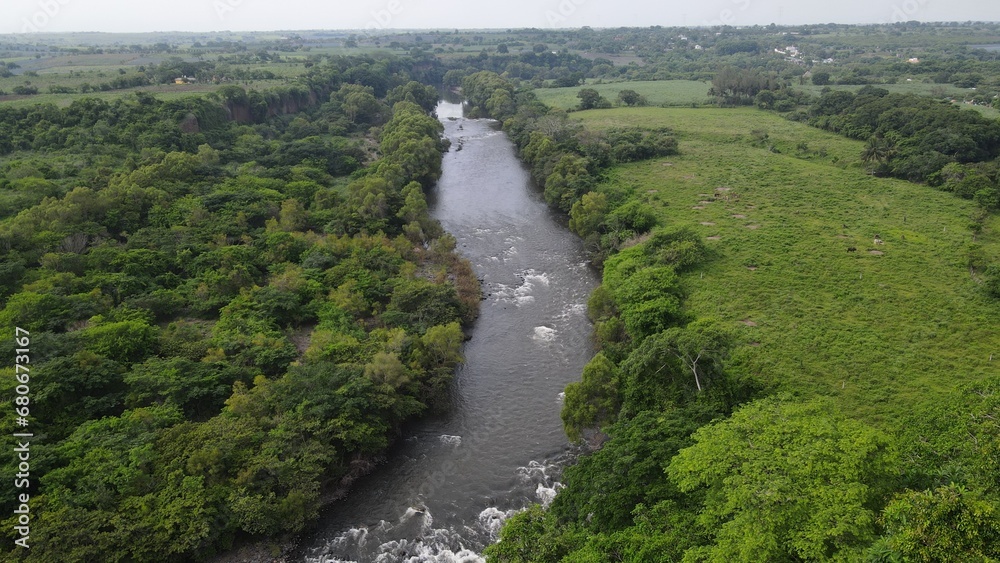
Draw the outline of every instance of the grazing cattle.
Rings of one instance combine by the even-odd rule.
[[[847,250],[847,252],[856,252],[856,247],[848,247]]]
[[[876,237],[875,239],[874,237],[873,244],[876,245],[880,245],[884,244],[884,241],[881,239]]]

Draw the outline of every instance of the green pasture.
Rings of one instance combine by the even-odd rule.
[[[974,204],[925,186],[869,176],[858,163],[862,144],[752,109],[624,108],[573,113],[591,128],[625,125],[668,126],[678,134],[682,155],[620,166],[610,173],[609,184],[634,190],[659,210],[665,224],[689,227],[704,236],[715,257],[684,279],[693,316],[714,316],[736,324],[748,345],[737,352],[736,369],[793,393],[837,396],[848,409],[874,422],[892,423],[933,404],[955,387],[997,372],[1000,367],[1000,304],[985,297],[967,265]],[[993,217],[977,242],[993,260],[1000,259],[1000,221]],[[885,244],[873,244],[877,233]]]
[[[81,83],[98,84],[102,81],[108,81],[119,74],[104,73],[105,78],[96,77],[85,74],[81,76],[54,75],[42,74],[37,77],[0,79],[0,89],[10,93],[15,85],[24,84],[26,80],[39,89],[39,95],[19,96],[14,95],[0,96],[0,105],[15,107],[25,107],[34,105],[51,103],[61,107],[69,106],[73,101],[84,98],[98,98],[111,101],[136,92],[150,92],[162,99],[171,99],[194,95],[202,95],[216,91],[225,84],[201,83],[180,85],[172,84],[151,85],[134,88],[105,91],[92,91],[85,94],[78,92],[64,94],[60,93],[54,94],[47,91],[50,85],[69,86],[78,89]],[[285,75],[290,76],[301,74],[302,70],[301,65],[286,65],[280,65],[281,70],[272,70],[280,77],[270,80],[261,80],[233,83],[248,89],[266,89],[286,83]],[[297,66],[299,71],[292,70]]]
[[[107,101],[111,101],[139,91],[153,93],[158,98],[167,100],[207,94],[217,90],[222,86],[214,84],[193,84],[191,85],[161,85],[102,92],[91,92],[87,94],[50,94],[46,93],[30,96],[0,96],[0,106],[21,107],[27,107],[37,104],[53,104],[60,107],[66,107],[76,100],[84,98],[98,98]],[[259,81],[250,83],[249,87],[263,88],[269,85],[280,84],[280,81]]]
[[[20,62],[22,74],[0,79],[0,91],[8,92],[9,96],[0,96],[0,104],[18,107],[28,106],[38,103],[52,103],[63,107],[82,97],[96,97],[107,100],[116,99],[131,92],[142,91],[152,92],[165,98],[212,92],[219,88],[219,84],[205,83],[182,85],[169,84],[153,85],[129,89],[106,91],[95,90],[85,94],[79,92],[80,86],[85,83],[97,88],[100,84],[110,82],[121,76],[130,76],[138,73],[140,66],[152,67],[169,57],[165,55],[105,54],[67,54]],[[306,70],[301,59],[290,62],[270,62],[243,64],[228,63],[229,69],[260,70],[271,71],[276,79],[241,82],[237,84],[247,88],[268,88],[282,84],[288,79],[302,75]],[[14,87],[28,85],[38,88],[39,94],[30,96],[13,96]],[[48,91],[52,85],[73,88],[78,92],[66,94],[53,94]],[[32,71],[35,75],[24,75],[23,71]],[[306,56],[302,54],[294,54],[296,59]],[[186,57],[190,60],[200,60],[200,57]]]
[[[651,106],[689,106],[693,104],[702,105],[709,100],[708,91],[711,86],[709,82],[681,80],[665,80],[663,81],[642,81],[589,84],[579,87],[557,88],[542,88],[534,90],[539,100],[550,106],[568,110],[578,107],[580,101],[576,94],[583,88],[592,88],[611,101],[616,103],[618,94],[621,90],[630,89],[646,97]]]

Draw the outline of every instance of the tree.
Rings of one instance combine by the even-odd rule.
[[[308,213],[300,201],[296,199],[287,199],[282,204],[279,216],[278,225],[281,230],[287,232],[304,230],[308,226],[309,217]]]
[[[603,193],[589,192],[573,205],[570,214],[569,228],[580,236],[585,238],[590,234],[598,230],[603,221],[608,210],[607,196]]]
[[[678,297],[678,279],[672,267],[657,266],[644,268],[627,277],[619,286],[612,289],[616,301],[619,307],[621,317],[631,337],[635,340],[640,340],[650,335],[666,330],[680,318],[680,301]]]
[[[406,367],[400,360],[397,354],[390,352],[377,352],[373,357],[371,361],[364,366],[364,375],[376,383],[387,385],[395,390],[407,384],[410,380],[410,374]]]
[[[580,196],[588,191],[594,180],[587,168],[587,161],[583,158],[570,153],[563,153],[552,168],[552,172],[545,179],[543,194],[547,203],[556,206],[564,212],[569,212],[574,204]]]
[[[871,550],[877,554],[884,551],[900,560],[927,563],[937,562],[990,561],[1000,557],[1000,514],[998,510],[998,500],[953,484],[932,490],[922,491],[907,491],[896,496],[884,510],[881,520],[886,528],[886,536]]]
[[[403,327],[422,334],[433,326],[445,324],[457,317],[460,306],[454,286],[450,284],[436,284],[420,279],[398,280],[393,290],[389,303],[381,318],[389,326]]]
[[[706,384],[716,375],[722,372],[722,364],[727,357],[734,338],[730,331],[719,322],[713,319],[701,318],[682,328],[676,327],[667,330],[663,337],[673,355],[690,371],[698,391],[701,392]]]
[[[433,111],[437,104],[439,96],[437,91],[434,87],[425,85],[415,81],[411,81],[403,85],[398,86],[389,91],[386,97],[386,102],[390,107],[395,105],[398,101],[408,101],[417,104],[427,112]]]
[[[579,441],[583,431],[589,429],[598,429],[614,421],[617,416],[620,401],[619,396],[619,370],[604,354],[598,353],[584,368],[581,381],[568,384],[565,391],[565,400],[561,415],[567,434],[572,441]]]
[[[630,89],[620,90],[618,95],[618,99],[627,106],[644,106],[648,103],[645,97]]]
[[[755,97],[754,101],[759,109],[770,109],[774,107],[777,98],[772,90],[761,90]]]
[[[557,531],[555,519],[550,512],[544,511],[540,505],[535,504],[510,518],[501,529],[499,541],[486,549],[484,553],[488,560],[498,563],[554,563],[562,560],[584,538],[580,537],[574,538],[564,536]]]
[[[831,73],[824,71],[814,72],[811,79],[813,84],[819,86],[825,86],[831,84]]]
[[[577,96],[580,100],[579,110],[584,110],[610,107],[610,102],[602,96],[600,94],[597,90],[590,88],[584,88],[579,91]]]
[[[726,420],[705,426],[693,434],[695,445],[681,450],[666,469],[671,479],[683,492],[705,491],[698,524],[712,538],[709,544],[687,552],[685,559],[692,555],[703,561],[820,561],[861,559],[865,548],[875,537],[876,518],[872,508],[885,491],[897,465],[887,437],[875,429],[834,412],[830,403],[820,400],[804,403],[768,397],[743,407]]]
[[[138,361],[154,352],[158,330],[142,320],[128,320],[120,322],[99,322],[81,331],[81,336],[87,344],[88,349],[104,357],[123,363],[128,363]]]
[[[166,359],[154,357],[141,364],[136,365],[123,378],[128,387],[128,394],[125,401],[128,408],[135,408],[168,403],[178,406],[191,418],[205,418],[217,412],[231,391],[232,380],[222,380],[218,366],[203,362],[177,357]]]
[[[724,66],[716,75],[712,82],[711,95],[721,98],[723,103],[737,105],[747,105],[752,103],[759,92],[763,90],[777,90],[780,86],[776,74],[763,74],[760,70],[752,69],[741,69],[731,66]]]
[[[580,457],[575,464],[565,469],[562,481],[566,486],[552,503],[552,510],[560,521],[578,522],[592,533],[609,532],[627,527],[632,524],[634,508],[641,503],[651,506],[664,499],[679,496],[677,489],[666,477],[663,470],[680,449],[692,445],[690,436],[700,425],[706,423],[705,415],[696,410],[669,407],[663,410],[648,410],[614,424],[607,431],[610,437],[598,450]]]
[[[868,165],[875,165],[877,170],[885,166],[895,155],[895,143],[890,139],[879,136],[872,136],[868,140],[861,154],[862,162]]]
[[[516,105],[508,90],[498,88],[494,92],[492,96],[486,101],[485,106],[490,115],[499,120],[503,120],[514,114],[516,110]]]
[[[429,328],[420,340],[427,366],[442,366],[449,370],[462,361],[461,347],[464,337],[458,322],[452,322],[444,325],[440,325]]]
[[[388,114],[388,109],[375,97],[373,88],[354,84],[344,84],[338,92],[334,93],[333,98],[339,100],[349,120],[356,123],[373,124],[378,124],[384,115]]]

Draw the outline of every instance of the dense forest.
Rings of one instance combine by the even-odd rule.
[[[30,491],[35,518],[29,552],[7,555],[23,561],[166,561],[199,559],[230,547],[236,538],[296,533],[314,517],[324,498],[366,470],[392,440],[402,423],[428,410],[446,408],[446,388],[461,354],[462,327],[475,318],[480,294],[471,267],[454,253],[455,242],[428,215],[424,191],[440,174],[441,124],[427,113],[436,105],[437,90],[409,79],[409,60],[342,59],[314,70],[289,92],[260,93],[229,86],[212,99],[166,102],[141,94],[110,103],[93,100],[3,112],[4,181],[3,262],[4,324],[30,332],[32,345],[31,428],[43,440],[32,448],[32,473],[41,476]],[[372,63],[383,66],[378,85],[355,79]],[[5,511],[18,492],[6,481]],[[9,368],[3,391],[11,394],[16,383]],[[12,410],[3,425],[13,429]]]

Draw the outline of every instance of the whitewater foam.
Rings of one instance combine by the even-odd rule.
[[[461,436],[453,435],[440,435],[439,440],[444,444],[456,446],[461,445],[462,440]]]
[[[557,333],[556,329],[544,326],[539,326],[534,328],[532,338],[538,341],[549,342],[555,340]]]

